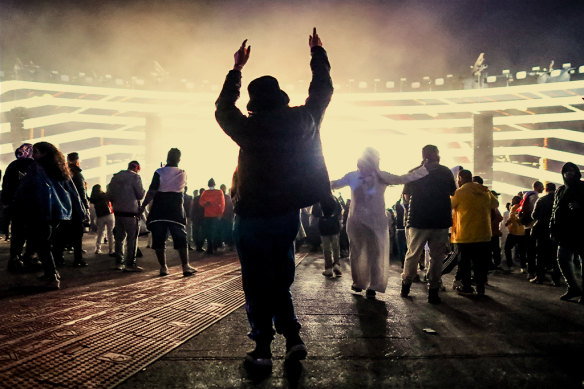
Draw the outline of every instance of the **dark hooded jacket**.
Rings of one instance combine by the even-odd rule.
[[[250,116],[246,116],[234,105],[240,94],[242,72],[233,70],[228,73],[222,90],[216,104],[216,119],[221,127],[240,147],[237,170],[238,180],[236,191],[238,195],[235,212],[241,215],[256,216],[276,215],[299,209],[318,202],[323,198],[330,195],[330,182],[323,155],[320,134],[320,124],[333,92],[332,81],[330,77],[330,66],[325,50],[321,47],[313,47],[311,51],[312,59],[310,64],[313,75],[305,105],[296,107],[289,107],[286,102],[287,98],[283,92],[276,94],[272,98],[280,104],[268,104],[249,101]],[[249,90],[251,100],[258,97],[258,91]],[[267,93],[260,94],[259,98],[266,98]]]
[[[551,238],[561,246],[568,247],[575,249],[584,249],[584,228],[581,226],[584,221],[584,183],[581,179],[581,174],[578,167],[574,164],[569,162],[562,167],[562,176],[568,167],[574,167],[578,173],[574,182],[567,182],[563,176],[565,185],[560,186],[555,194],[553,208],[550,223],[550,230]],[[576,203],[580,206],[576,209],[570,209],[569,203]]]

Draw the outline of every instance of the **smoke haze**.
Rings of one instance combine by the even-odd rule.
[[[146,77],[154,68],[153,61],[158,61],[172,76],[221,83],[227,69],[232,66],[232,54],[246,37],[252,48],[252,56],[246,70],[246,78],[270,73],[286,82],[309,78],[307,39],[315,25],[332,60],[334,82],[343,83],[347,80],[396,79],[402,76],[442,76],[448,73],[466,73],[480,52],[484,52],[491,69],[518,66],[548,65],[550,60],[571,61],[575,65],[583,64],[584,43],[575,38],[583,8],[581,1],[566,1],[554,5],[541,2],[481,1],[255,1],[177,1],[83,2],[79,1],[21,2],[3,0],[1,4],[1,60],[3,69],[11,69],[17,57],[26,62],[31,60],[47,70],[95,72],[99,74],[109,73],[122,77]]]

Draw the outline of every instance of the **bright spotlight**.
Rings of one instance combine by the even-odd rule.
[[[526,78],[527,74],[527,72],[525,71],[521,71],[516,73],[516,78],[517,80],[524,79]]]
[[[535,71],[539,71],[541,70],[540,66],[535,66],[530,70]]]
[[[387,89],[391,89],[395,87],[395,82],[393,81],[387,81],[385,84],[385,85]]]
[[[505,75],[506,75],[510,74],[510,70],[508,69],[504,69],[503,71],[502,69],[502,74]]]
[[[367,87],[367,82],[365,81],[360,81],[358,85],[359,88],[362,89],[366,89]]]
[[[420,82],[413,82],[411,85],[412,88],[415,89],[421,88],[419,87],[421,86]]]
[[[443,86],[445,82],[444,78],[437,78],[436,80],[435,78],[435,82],[434,80],[436,86]]]
[[[562,66],[563,69],[567,69],[571,68],[571,63],[564,63]]]
[[[584,74],[584,65],[581,65],[578,70],[578,72],[582,74],[583,72]]]
[[[486,80],[488,84],[489,83],[493,83],[496,82],[497,78],[496,76],[488,76]]]

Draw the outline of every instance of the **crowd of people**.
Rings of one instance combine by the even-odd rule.
[[[554,285],[568,284],[562,300],[578,299],[582,305],[582,281],[577,279],[574,267],[584,256],[584,235],[580,223],[584,216],[584,185],[578,165],[567,162],[562,169],[563,185],[556,190],[555,184],[536,181],[531,189],[514,197],[502,216],[499,210],[498,193],[483,185],[483,179],[460,167],[452,169],[440,164],[439,149],[432,144],[422,148],[422,163],[403,175],[395,175],[379,169],[380,152],[368,147],[357,162],[357,169],[331,182],[323,157],[319,126],[333,94],[329,60],[315,28],[309,38],[312,78],[305,106],[289,107],[289,98],[272,76],[259,77],[249,84],[248,116],[243,114],[235,104],[240,95],[242,72],[252,50],[244,41],[234,56],[234,62],[216,102],[216,118],[223,131],[241,148],[230,191],[210,178],[207,186],[188,194],[186,172],[179,167],[182,152],[174,147],[168,152],[166,165],[156,170],[147,191],[142,184],[139,161],[130,161],[127,169],[114,174],[104,190],[95,184],[88,196],[78,153],[64,154],[48,142],[21,145],[15,152],[16,158],[6,169],[1,190],[6,224],[11,224],[9,271],[43,267],[43,280],[51,288],[60,288],[59,266],[64,264],[63,252],[73,250],[73,266],[88,266],[83,257],[82,239],[86,227],[94,223],[96,230],[95,254],[100,255],[107,234],[108,254],[115,258],[117,270],[139,272],[137,240],[142,228],[148,229],[162,277],[169,274],[166,257],[166,242],[171,235],[174,249],[178,251],[184,276],[192,276],[197,270],[189,264],[189,250],[205,251],[212,256],[221,247],[236,249],[241,264],[243,288],[254,347],[245,360],[256,367],[272,367],[271,343],[276,332],[286,337],[286,361],[299,361],[307,356],[307,348],[300,336],[301,326],[296,317],[290,289],[295,275],[295,245],[306,239],[315,249],[322,243],[325,278],[342,277],[340,258],[348,254],[352,280],[351,292],[373,298],[387,289],[390,258],[396,258],[402,265],[400,296],[409,297],[412,283],[420,279],[418,269],[424,270],[430,304],[441,304],[442,275],[458,264],[453,286],[460,295],[485,296],[489,270],[502,269],[501,241],[508,271],[518,264],[532,284],[545,283],[550,272]],[[387,209],[384,198],[387,186],[404,184],[402,196],[393,208]],[[332,190],[349,186],[352,200],[333,197]]]

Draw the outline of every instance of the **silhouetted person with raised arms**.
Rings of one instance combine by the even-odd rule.
[[[305,106],[288,107],[289,98],[280,88],[277,80],[269,75],[253,80],[248,87],[250,99],[247,105],[249,116],[244,115],[234,104],[240,95],[241,71],[249,57],[251,48],[244,42],[235,54],[235,66],[228,74],[217,102],[216,119],[226,134],[234,140],[240,148],[238,159],[234,235],[235,243],[241,264],[243,287],[246,298],[246,308],[251,326],[250,336],[256,343],[256,348],[245,359],[251,366],[272,367],[271,343],[274,336],[273,321],[277,332],[286,337],[286,361],[304,360],[308,352],[299,334],[300,326],[295,315],[290,289],[295,273],[294,241],[299,228],[299,210],[331,196],[330,183],[324,160],[320,138],[320,124],[333,92],[329,61],[315,28],[309,40],[312,58],[310,64],[313,76]]]

